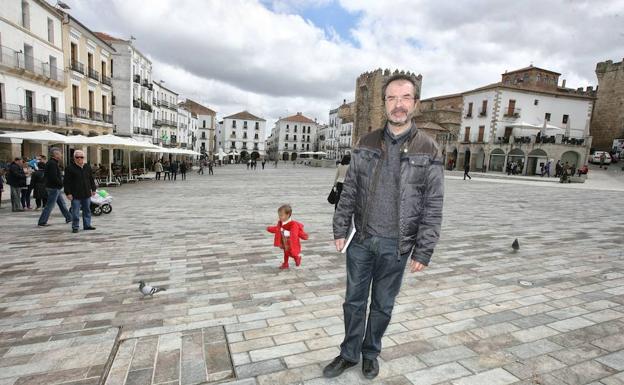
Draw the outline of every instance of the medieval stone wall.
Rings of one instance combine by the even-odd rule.
[[[598,63],[595,71],[599,82],[598,87],[597,97],[590,127],[590,133],[593,138],[593,147],[598,150],[611,150],[613,140],[617,138],[624,138],[624,60],[615,64],[611,60]]]

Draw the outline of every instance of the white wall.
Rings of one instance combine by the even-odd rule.
[[[261,121],[225,118],[223,122],[222,133],[224,151],[229,152],[233,141],[238,152],[242,151],[246,151],[250,153],[256,151],[261,155],[265,155],[266,151],[266,140],[266,121]],[[236,133],[236,138],[234,139],[230,137],[232,133]],[[258,150],[254,150],[254,145],[257,141]],[[243,143],[246,143],[248,149],[243,149]],[[236,128],[231,127],[234,121],[236,121]],[[247,139],[243,139],[245,131],[247,134]],[[257,122],[259,130],[254,129]],[[245,130],[244,125],[247,121],[247,127]],[[254,139],[256,134],[258,134],[258,139]]]

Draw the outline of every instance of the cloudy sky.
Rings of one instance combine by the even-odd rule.
[[[245,109],[268,120],[268,127],[272,127],[272,120],[299,112],[323,122],[328,121],[328,110],[339,105],[343,99],[353,100],[355,79],[363,72],[379,68],[403,69],[423,74],[422,98],[458,92],[499,81],[501,73],[531,64],[562,73],[570,88],[597,84],[594,72],[596,62],[607,60],[621,61],[624,56],[624,0],[526,0],[518,1],[478,0],[301,0],[64,0],[71,8],[70,13],[94,31],[102,31],[121,38],[136,37],[135,45],[153,61],[154,80],[165,80],[167,86],[216,110],[219,118]]]

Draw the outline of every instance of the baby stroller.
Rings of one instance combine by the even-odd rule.
[[[90,208],[93,215],[95,216],[99,216],[103,213],[108,215],[112,210],[111,201],[112,203],[112,197],[107,191],[102,189],[97,189],[95,195],[91,197],[91,204]]]

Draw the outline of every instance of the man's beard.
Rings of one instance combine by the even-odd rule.
[[[395,108],[389,113],[386,111],[385,113],[387,122],[391,124],[391,125],[398,126],[404,125],[411,121],[414,115],[414,112],[408,114],[408,110],[404,108]],[[395,112],[402,112],[406,114],[406,116],[404,120],[394,120],[391,115]]]

